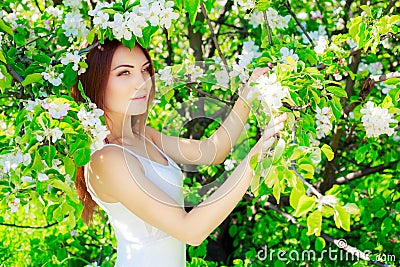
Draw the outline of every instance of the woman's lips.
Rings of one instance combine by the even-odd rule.
[[[147,97],[146,95],[142,96],[133,98],[130,99],[133,101],[145,101]]]

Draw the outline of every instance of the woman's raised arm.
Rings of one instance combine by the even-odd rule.
[[[256,81],[261,75],[265,74],[268,68],[256,68],[253,72],[247,84],[240,88],[239,97],[236,102],[230,113],[219,128],[214,133],[210,138],[203,140],[198,140],[174,137],[165,135],[149,127],[148,128],[148,132],[155,143],[177,163],[186,164],[193,164],[198,165],[203,164],[207,165],[212,164],[219,164],[223,162],[229,153],[239,137],[249,116],[250,108],[249,103],[246,103],[247,96],[251,89],[250,83]]]
[[[238,166],[227,179],[211,196],[194,208],[188,213],[170,197],[155,185],[145,176],[140,163],[134,156],[124,152],[122,148],[110,146],[94,153],[88,167],[88,183],[98,195],[106,194],[121,203],[136,215],[153,226],[182,241],[191,245],[199,245],[231,212],[245,193],[249,186],[254,173],[250,166],[250,160],[253,155],[261,153],[273,144],[274,140],[273,135],[282,129],[286,116],[282,116],[268,129],[246,157]]]

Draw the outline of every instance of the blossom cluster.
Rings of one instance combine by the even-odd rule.
[[[398,122],[392,118],[391,114],[388,113],[388,109],[379,107],[375,107],[374,102],[368,101],[365,106],[365,107],[360,110],[360,113],[363,114],[361,120],[366,131],[367,137],[377,137],[382,134],[393,135],[394,131],[394,128],[391,128],[389,124]]]
[[[276,73],[274,73],[267,75],[263,75],[255,81],[257,83],[254,88],[248,96],[249,100],[256,98],[260,100],[265,109],[271,109],[276,112],[282,105],[282,99],[288,96],[288,88],[284,86],[278,81]]]
[[[168,29],[171,27],[172,20],[176,20],[179,16],[176,12],[173,11],[174,1],[163,1],[141,0],[139,5],[133,7],[132,10],[123,14],[119,13],[114,14],[112,21],[110,15],[103,8],[111,8],[112,4],[99,2],[96,6],[94,10],[89,11],[89,15],[93,17],[93,22],[96,27],[103,29],[110,28],[115,38],[129,40],[131,39],[133,35],[139,37],[143,37],[143,29],[149,26],[157,26],[164,27]]]
[[[87,70],[84,68],[78,68],[82,65],[87,65],[85,64],[87,63],[83,64],[80,62],[84,62],[86,58],[86,55],[84,54],[80,54],[79,51],[74,50],[73,53],[69,52],[65,53],[67,54],[61,58],[61,63],[64,65],[68,65],[69,63],[73,63],[73,67],[71,68],[75,71],[78,71],[78,75],[79,75],[85,72]]]
[[[332,111],[330,107],[323,107],[322,109],[317,106],[316,109],[316,117],[315,115],[316,121],[316,126],[317,124],[316,130],[316,134],[318,139],[322,138],[330,132],[332,128],[332,123],[330,119],[333,115]]]
[[[270,7],[266,10],[266,15],[268,20],[268,24],[272,31],[276,29],[284,29],[288,27],[288,24],[292,16],[288,15],[284,16],[280,16],[278,12],[274,9]],[[253,11],[250,16],[249,21],[253,28],[255,28],[261,25],[265,24],[265,21],[263,13],[258,11]]]
[[[231,77],[239,76],[240,80],[245,83],[248,79],[249,78],[249,74],[247,68],[250,63],[255,59],[261,56],[262,52],[259,52],[259,47],[255,44],[253,40],[249,39],[243,43],[243,50],[242,54],[238,56],[239,61],[238,63],[234,62],[232,65],[232,70],[229,74],[230,78]]]
[[[81,108],[77,115],[80,121],[84,128],[86,133],[88,133],[92,140],[91,149],[93,151],[103,148],[104,144],[103,142],[104,140],[110,132],[104,124],[103,126],[100,117],[104,115],[104,110],[98,109],[94,103],[90,103],[89,106],[91,109],[91,111],[87,111],[85,108]]]

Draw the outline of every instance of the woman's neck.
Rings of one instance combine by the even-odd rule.
[[[111,119],[109,115],[109,121],[106,116],[107,123],[110,133],[107,137],[108,142],[122,145],[123,144],[128,144],[132,143],[132,141],[136,140],[141,137],[139,136],[144,134],[145,122],[142,120],[140,120],[141,116],[135,116],[136,121],[134,127],[132,127],[132,116],[127,116],[123,115],[124,116],[112,116]]]

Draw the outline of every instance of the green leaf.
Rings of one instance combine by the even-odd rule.
[[[39,73],[35,73],[27,75],[27,77],[23,80],[21,84],[24,86],[40,81],[42,79],[42,75]]]
[[[66,174],[69,174],[72,180],[73,178],[74,180],[76,169],[75,164],[71,158],[67,156],[65,157],[62,158],[62,159],[65,169]]]
[[[301,191],[296,188],[293,188],[291,192],[289,200],[291,207],[293,207],[295,209],[298,205],[298,203],[302,195],[304,195],[304,192]]]
[[[281,137],[278,141],[274,151],[273,159],[273,163],[275,163],[281,158],[285,148],[286,143],[285,142]]]
[[[7,63],[5,58],[1,50],[0,52],[0,61],[5,62],[3,63]]]
[[[333,208],[335,209],[334,216],[335,223],[338,229],[340,227],[347,231],[350,231],[350,216],[348,212],[342,207],[339,205],[337,205]]]
[[[73,155],[74,160],[77,166],[83,166],[89,162],[90,161],[90,157],[91,151],[89,148],[84,147],[76,150]]]
[[[66,87],[69,88],[73,85],[75,84],[76,80],[77,72],[72,69],[73,64],[71,63],[65,67],[63,81]]]
[[[306,195],[302,195],[299,200],[295,211],[294,216],[299,217],[300,217],[306,214],[314,208],[315,204],[315,200],[313,197],[309,197]]]
[[[307,224],[308,228],[307,235],[311,235],[314,234],[317,236],[319,236],[322,228],[322,215],[320,211],[318,210],[316,210],[309,215],[307,219]]]
[[[41,172],[44,168],[44,163],[43,165],[42,159],[40,155],[38,150],[36,150],[35,152],[34,161],[33,159],[32,169],[38,171],[36,172]]]
[[[400,16],[398,15],[393,15],[389,17],[388,22],[390,24],[395,24],[400,22]]]
[[[326,244],[325,239],[321,238],[322,237],[317,237],[315,243],[315,248],[317,252],[320,252],[325,248]]]
[[[363,10],[364,10],[367,15],[372,18],[372,13],[371,8],[367,5],[363,5],[359,7]]]
[[[65,183],[58,179],[53,179],[48,183],[54,187],[59,189],[68,194],[72,194],[72,189]]]
[[[11,27],[7,24],[5,23],[3,19],[0,19],[0,29],[4,32],[12,36],[14,36],[14,32]]]
[[[358,42],[358,35],[360,23],[362,22],[362,17],[356,17],[354,20],[349,23],[349,32],[353,39]]]
[[[145,48],[148,48],[150,45],[151,38],[155,32],[160,28],[158,27],[148,26],[150,27],[147,27],[142,30],[143,36],[144,37],[137,37],[137,41]]]
[[[299,166],[298,166],[300,170],[303,170],[307,172],[312,174],[313,176],[315,169],[314,171],[314,167],[310,164],[299,164]]]
[[[86,39],[89,45],[91,45],[93,43],[96,32],[95,28],[93,28],[86,37]]]
[[[332,149],[329,145],[325,144],[321,147],[322,152],[324,153],[328,160],[329,161],[331,161],[334,157],[334,153]]]
[[[327,88],[326,86],[326,90],[330,92],[339,97],[347,97],[347,93],[346,93],[345,89],[341,88],[343,87],[332,86],[328,86]]]
[[[200,4],[200,0],[184,0],[184,9],[188,12],[190,20],[190,24],[193,25],[194,25],[196,18],[198,10]]]
[[[55,146],[51,145],[48,145],[41,147],[39,150],[40,153],[41,151],[42,157],[45,161],[48,166],[52,166],[54,164],[52,163],[57,151],[56,150]]]

